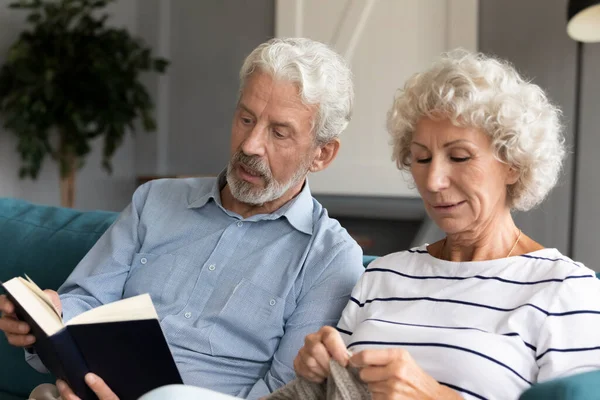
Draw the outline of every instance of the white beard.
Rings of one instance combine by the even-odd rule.
[[[265,164],[254,162],[249,167],[260,174],[265,183],[265,188],[257,188],[251,183],[238,178],[235,173],[235,161],[237,161],[236,154],[228,164],[226,179],[231,192],[235,199],[243,203],[253,205],[262,205],[280,198],[291,188],[301,183],[306,177],[309,171],[309,163],[304,161],[293,176],[286,182],[280,183],[273,178],[270,169]]]

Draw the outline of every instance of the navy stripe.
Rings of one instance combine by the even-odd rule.
[[[557,261],[562,261],[574,264],[578,267],[581,267],[581,264],[578,263],[568,259],[561,258],[557,258],[553,259],[544,257],[534,256],[526,254],[524,254],[519,256],[532,259],[536,259],[550,261],[554,262]]]
[[[429,297],[401,298],[403,297],[375,298],[369,299],[362,303],[351,297],[352,302],[353,301],[361,307],[369,303],[379,301],[383,302],[400,301],[422,301],[420,300],[436,302],[459,304],[489,309],[497,311],[508,312],[514,311],[523,307],[531,307],[543,313],[547,316],[563,316],[579,314],[600,314],[600,311],[592,310],[578,310],[559,313],[551,313],[535,305],[528,303],[520,305],[514,308],[503,308],[471,302],[447,299],[440,299]]]
[[[372,272],[389,272],[406,278],[423,280],[432,279],[455,280],[479,279],[482,280],[496,280],[505,283],[520,285],[533,285],[552,282],[562,282],[567,279],[588,278],[592,278],[596,279],[595,277],[590,275],[576,276],[568,276],[563,279],[548,279],[537,281],[525,282],[510,280],[498,277],[491,277],[478,275],[465,277],[432,276],[410,275],[393,270],[384,268],[372,268],[366,270],[365,273]]]
[[[336,327],[336,331],[337,329],[338,331],[347,335],[352,335],[353,333],[351,332],[338,327]]]
[[[470,327],[454,327],[442,326],[430,325],[416,324],[404,323],[386,320],[380,319],[371,318],[364,321],[375,321],[392,324],[408,326],[420,327],[440,329],[465,330],[472,330],[490,334],[496,334],[491,332],[481,329]],[[519,334],[515,332],[508,333],[502,334],[499,335],[512,337],[517,336],[524,344],[535,352],[537,351],[537,348],[523,340]]]
[[[488,400],[488,399],[482,396],[471,391],[465,389],[458,386],[443,382],[439,382],[440,384],[448,387],[457,391],[465,393],[482,400]]]
[[[428,251],[426,250],[422,250],[416,249],[418,250],[409,249],[408,252],[411,253],[428,254]]]
[[[597,279],[597,277],[593,275],[585,275],[581,276],[568,276],[563,279],[566,280],[571,279],[586,278],[592,278]]]
[[[512,333],[501,334],[504,336],[512,336],[510,337],[518,336],[521,341],[528,347],[535,352],[537,352],[537,347],[534,346],[523,340],[519,333],[514,332],[510,332]]]
[[[576,311],[571,311],[559,313],[548,313],[548,316],[564,316],[580,314],[599,314],[600,316],[600,311],[594,310],[574,310]]]
[[[565,353],[570,352],[574,352],[591,351],[600,350],[600,346],[596,346],[598,347],[578,348],[561,349],[551,348],[547,349],[547,350],[535,359],[538,361],[542,358],[547,354],[551,352],[563,352]]]
[[[395,346],[405,346],[428,347],[440,347],[453,349],[471,353],[486,359],[509,370],[525,382],[531,385],[532,383],[525,378],[516,371],[509,366],[485,354],[466,348],[458,346],[441,343],[423,343],[401,342],[366,341],[358,341],[350,344],[346,347],[349,349],[354,346],[361,345],[372,345]]]

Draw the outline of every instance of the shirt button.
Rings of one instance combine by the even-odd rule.
[[[272,307],[273,306],[276,304],[276,300],[275,299],[271,299],[269,303]]]
[[[238,221],[237,224],[238,227],[242,227],[243,226],[243,222],[242,221]]]
[[[147,259],[145,258],[141,258],[140,261],[141,264],[145,265],[147,263]]]
[[[214,271],[216,267],[214,266],[216,265],[212,264],[207,268],[211,271]]]
[[[184,315],[186,319],[192,318],[190,317],[192,316],[191,312],[186,312]]]

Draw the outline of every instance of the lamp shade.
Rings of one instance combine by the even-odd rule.
[[[600,0],[570,0],[568,7],[568,13],[567,34],[573,39],[582,42],[600,42]]]

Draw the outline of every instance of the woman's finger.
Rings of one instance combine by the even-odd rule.
[[[348,351],[344,342],[341,336],[338,331],[334,328],[330,327],[324,327],[322,330],[322,339],[321,341],[324,345],[328,353],[335,360],[341,365],[345,367],[347,366],[349,359]]]

